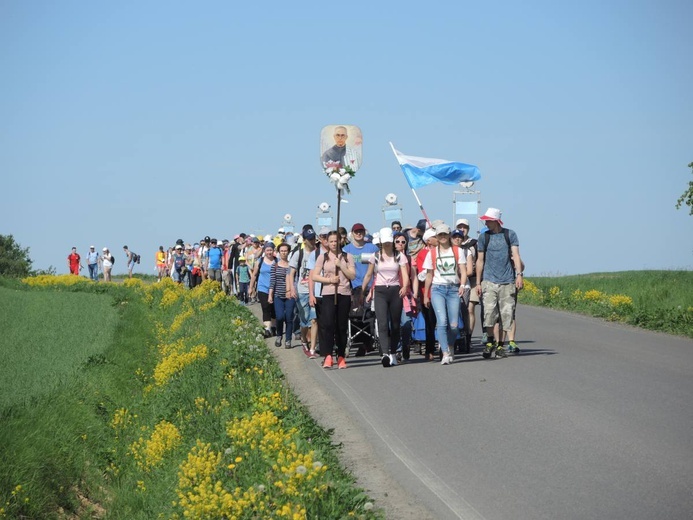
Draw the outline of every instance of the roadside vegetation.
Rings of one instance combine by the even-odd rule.
[[[119,283],[94,283],[82,277],[43,275],[20,280],[0,279],[0,308],[3,312],[1,347],[7,355],[0,385],[0,518],[111,518],[134,519],[171,518],[289,518],[383,518],[383,514],[354,483],[354,478],[338,465],[338,445],[331,441],[331,433],[320,428],[288,389],[276,362],[267,350],[261,326],[248,310],[223,294],[215,282],[207,282],[188,292],[168,279],[149,285],[136,278]]]
[[[633,271],[550,277],[533,277],[525,281],[525,289],[519,293],[519,302],[527,304],[562,309],[625,323],[644,328],[693,338],[693,271],[682,271]]]

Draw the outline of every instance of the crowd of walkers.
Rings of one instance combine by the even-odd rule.
[[[523,265],[516,232],[503,227],[500,210],[490,207],[481,218],[485,225],[477,240],[469,236],[470,225],[467,219],[457,219],[454,230],[443,221],[422,219],[414,226],[403,227],[398,220],[370,235],[362,222],[335,231],[325,227],[316,230],[308,223],[296,234],[282,229],[274,236],[256,236],[240,233],[231,241],[205,237],[193,245],[180,239],[169,249],[160,246],[155,256],[158,281],[166,277],[193,289],[205,279],[217,280],[227,294],[234,294],[243,305],[259,303],[266,337],[275,337],[274,346],[289,349],[300,344],[306,356],[320,359],[323,367],[346,369],[349,344],[358,345],[355,356],[365,356],[379,345],[382,367],[393,367],[410,359],[415,324],[421,324],[421,352],[428,361],[439,359],[442,365],[452,364],[456,353],[471,345],[477,305],[481,307],[483,358],[506,357],[508,353],[519,353],[515,338],[515,311],[518,291],[523,287]],[[99,256],[92,245],[87,260],[91,278],[97,279],[99,267],[108,281],[114,259],[106,247]],[[81,260],[74,247],[67,263],[71,272],[79,275]],[[124,246],[130,275],[140,257]],[[361,333],[358,342],[350,332],[350,322],[358,321]]]

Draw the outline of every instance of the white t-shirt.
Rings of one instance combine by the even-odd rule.
[[[453,248],[457,248],[458,265],[460,269],[466,271],[466,257],[463,250],[456,246],[452,246],[450,249],[442,250],[438,246],[435,250],[436,262],[435,269],[433,265],[433,250],[430,251],[423,263],[423,269],[433,269],[433,278],[432,283],[438,285],[459,284],[460,280],[455,262],[455,255]]]

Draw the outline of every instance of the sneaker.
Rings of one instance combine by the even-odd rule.
[[[482,354],[483,358],[488,359],[490,359],[494,353],[497,347],[496,343],[490,342],[486,342],[484,350]]]
[[[450,363],[450,357],[447,355],[443,355],[442,362],[441,360],[441,365],[449,365]]]
[[[382,357],[381,362],[383,367],[389,367],[391,363],[391,359],[389,355],[385,354]]]
[[[454,354],[451,352],[449,352],[448,357],[448,364],[452,364],[454,360]]]
[[[508,352],[517,355],[521,352],[515,341],[510,341],[508,345]]]
[[[310,350],[308,355],[309,359],[316,359],[318,357],[317,353],[313,350]]]
[[[332,368],[333,364],[333,359],[332,355],[329,355],[324,358],[324,359],[322,367],[325,368]]]
[[[290,349],[292,348],[292,344],[291,340],[287,340],[285,343],[285,349]]]
[[[338,358],[338,368],[341,369],[346,369],[347,367],[346,361],[344,357],[340,356]]]
[[[499,346],[496,349],[496,357],[499,358],[507,358],[507,354],[504,348],[505,347]]]
[[[275,344],[274,342],[275,347],[280,347],[282,343],[282,339],[281,337],[277,337],[275,340]]]
[[[397,362],[401,362],[403,358],[401,352],[397,352],[396,355],[396,360]]]
[[[398,358],[399,354],[390,354],[390,366],[397,366],[398,362]]]

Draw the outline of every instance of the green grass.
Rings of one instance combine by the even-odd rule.
[[[169,282],[144,286],[139,282],[119,284],[74,283],[73,278],[43,278],[34,288],[21,290],[24,299],[42,302],[70,301],[75,309],[104,300],[116,317],[109,342],[98,352],[61,363],[69,377],[60,377],[49,389],[19,403],[0,407],[0,518],[88,518],[93,514],[118,519],[183,518],[186,508],[196,517],[219,518],[220,514],[203,515],[181,497],[206,495],[205,504],[212,504],[211,495],[233,497],[230,503],[245,504],[239,518],[268,518],[283,508],[303,512],[307,518],[382,518],[383,512],[372,506],[364,492],[354,486],[354,478],[340,466],[331,434],[319,427],[287,387],[278,365],[267,349],[260,324],[246,308],[218,293],[213,283],[185,292]],[[205,491],[202,477],[194,484],[182,482],[182,467],[193,459],[195,471],[207,471],[220,488]],[[31,306],[15,316],[15,329],[32,334],[32,324],[38,321]],[[71,337],[83,330],[83,313],[75,315],[53,334]],[[195,454],[199,443],[221,458],[219,463],[202,462]],[[169,444],[155,433],[165,424],[178,436]],[[182,358],[203,344],[205,356],[183,362]],[[299,467],[312,479],[299,478]]]
[[[580,275],[552,277],[533,277],[528,279],[527,288],[520,293],[520,302],[530,304],[564,309],[622,322],[652,330],[693,337],[693,271],[626,271],[624,272],[598,273]]]
[[[111,342],[117,319],[112,298],[103,295],[56,292],[51,293],[14,290],[0,287],[0,349],[3,353],[3,369],[0,373],[0,409],[50,392],[61,381],[69,380],[81,364],[96,361]]]

